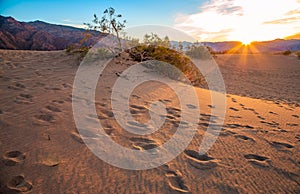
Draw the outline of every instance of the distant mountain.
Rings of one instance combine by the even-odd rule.
[[[256,42],[252,42],[250,47],[247,48],[249,53],[249,50],[251,50],[250,52],[254,53],[263,52],[279,52],[288,50],[293,51],[295,51],[300,50],[300,40],[294,40],[275,39],[277,40],[268,41]],[[199,46],[200,44],[209,47],[215,52],[223,52],[227,51],[236,52],[243,52],[243,51],[247,46],[244,45],[240,42],[236,41],[214,42],[204,42],[198,43],[182,42],[172,41],[171,43],[172,47],[177,48],[179,47],[179,44],[182,44],[183,48],[184,51],[189,50],[189,49],[192,45]]]
[[[202,42],[203,45],[210,47],[213,51],[218,52],[222,52],[231,50],[235,48],[241,47],[242,43],[237,41],[227,41],[223,42]]]
[[[289,50],[291,51],[295,51],[300,50],[300,40],[293,40],[275,39],[277,40],[258,42],[253,42],[252,44],[258,51],[263,52],[277,52]]]
[[[41,21],[27,22],[20,22],[11,17],[5,17],[0,15],[0,49],[7,49],[30,50],[60,50],[64,49],[69,45],[73,44],[77,44],[84,39],[86,30],[68,26],[50,24]],[[86,45],[91,45],[96,43],[101,37],[105,36],[105,34],[93,31],[89,33],[91,34],[91,38],[82,43]]]
[[[277,40],[268,41],[256,42],[252,42],[250,47],[246,48],[252,50],[250,51],[254,53],[261,52],[279,52],[288,50],[293,51],[295,51],[300,50],[300,40],[291,40],[275,39]],[[214,51],[219,52],[227,51],[242,52],[245,47],[241,42],[204,42],[203,44],[213,49]]]
[[[241,42],[234,41],[216,42],[199,42],[193,43],[184,41],[182,42],[175,41],[171,41],[171,47],[176,48],[174,49],[179,49],[179,45],[181,44],[182,46],[182,50],[185,51],[189,50],[192,46],[200,46],[200,45],[209,47],[214,50],[212,51],[219,52],[226,51],[231,49],[239,45],[241,45]]]
[[[28,22],[20,22],[11,17],[5,17],[0,15],[0,49],[36,50],[60,50],[64,49],[69,45],[75,45],[80,43],[84,38],[86,34],[86,30],[78,28],[67,26],[51,24],[40,21]],[[255,50],[253,48],[252,52],[279,52],[289,50],[293,51],[300,50],[300,40],[293,39],[300,35],[300,34],[289,37],[290,40],[278,39],[270,41],[258,42],[254,42],[251,44]],[[217,42],[206,42],[196,43],[171,41],[172,48],[178,48],[181,43],[184,51],[189,49],[191,46],[196,45],[196,46],[201,44],[209,47],[216,52],[221,52],[233,50],[236,52],[240,52],[246,47],[240,42],[235,41]],[[83,42],[84,45],[93,45],[106,35],[106,34],[95,31],[90,31],[91,37]]]

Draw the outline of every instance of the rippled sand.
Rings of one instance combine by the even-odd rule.
[[[196,88],[201,112],[195,116],[199,119],[197,132],[188,147],[176,158],[160,167],[149,170],[131,171],[118,168],[108,164],[96,157],[84,143],[75,126],[72,109],[72,87],[78,64],[77,57],[61,51],[47,52],[21,51],[6,51],[0,50],[0,89],[1,93],[0,108],[0,193],[17,193],[21,192],[36,193],[299,193],[300,174],[299,157],[300,139],[300,108],[293,104],[281,103],[287,100],[299,104],[299,62],[289,57],[277,56],[225,56],[218,56],[216,60],[220,65],[229,94],[226,95],[227,105],[225,122],[215,143],[206,155],[199,155],[198,150],[210,122],[218,120],[217,116],[210,113],[218,107],[211,106],[210,91],[204,89]],[[187,111],[193,111],[194,104],[180,104],[179,99],[170,88],[157,82],[148,82],[136,88],[130,98],[130,112],[137,122],[146,123],[149,119],[149,110],[152,102],[159,101],[165,105],[166,111],[163,116],[167,118],[163,126],[153,134],[142,136],[135,135],[122,129],[115,119],[111,107],[111,88],[121,71],[135,63],[124,55],[114,60],[100,78],[97,88],[95,103],[98,119],[87,115],[86,119],[100,121],[106,133],[112,140],[125,147],[143,152],[161,145],[172,137],[181,119],[181,107],[186,107]],[[257,97],[263,97],[270,100],[257,99],[230,94],[231,93]],[[88,102],[81,99],[77,99],[84,107]],[[243,59],[255,65],[245,65]],[[209,131],[210,135],[217,135],[216,131]],[[128,125],[140,127],[131,121]],[[110,154],[115,154],[113,149]]]

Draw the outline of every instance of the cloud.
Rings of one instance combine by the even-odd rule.
[[[184,31],[201,41],[237,40],[243,41],[264,40],[269,40],[277,38],[281,38],[294,33],[299,30],[300,22],[300,0],[276,0],[212,0],[202,4],[199,8],[199,12],[197,13],[187,15],[185,14],[179,14],[175,17],[174,24],[175,27]]]
[[[86,26],[82,23],[78,22],[80,21],[75,21],[68,19],[63,19],[61,25],[63,25],[79,28],[86,28]]]
[[[65,22],[72,22],[72,20],[68,19],[65,19],[61,21]]]
[[[243,8],[240,6],[238,6],[234,5],[234,0],[222,1],[215,0],[210,3],[203,6],[202,5],[202,10],[205,11],[215,11],[220,14],[223,15],[243,15]]]
[[[300,9],[294,9],[296,10],[291,10],[286,13],[285,15],[300,15]]]
[[[264,22],[263,24],[285,24],[297,22],[300,20],[300,16],[298,17],[292,17],[279,19],[271,21]]]

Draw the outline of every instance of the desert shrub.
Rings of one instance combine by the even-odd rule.
[[[291,50],[287,50],[283,52],[283,55],[289,55],[293,52],[289,51]]]
[[[71,54],[74,50],[75,49],[74,45],[68,45],[66,48],[66,53]]]
[[[207,47],[203,46],[193,46],[190,50],[186,51],[186,55],[192,58],[201,59],[211,59],[211,54],[212,52],[211,48],[210,51]]]
[[[110,50],[102,48],[98,48],[97,51],[96,56],[99,58],[105,58],[103,59],[111,58],[115,56],[114,53],[113,54]]]
[[[188,83],[189,82],[183,73],[177,68],[176,68],[168,63],[156,60],[148,60],[140,63],[140,65],[142,65],[147,68],[153,70],[150,72],[154,72],[162,75],[174,80],[176,80]]]
[[[100,20],[96,14],[94,14],[94,18],[92,21],[92,23],[84,23],[84,25],[86,25],[89,30],[100,30],[100,32],[111,34],[116,36],[118,43],[119,48],[122,50],[122,43],[120,35],[125,27],[126,21],[126,20],[121,21],[122,15],[123,14],[116,14],[116,12],[114,8],[110,7],[106,9],[105,10]]]
[[[170,41],[168,36],[165,36],[163,39],[158,36],[157,34],[153,33],[149,34],[151,35],[145,34],[144,37],[144,44],[148,45],[157,46],[161,46],[169,48],[170,46]]]
[[[300,58],[300,51],[298,51],[295,53],[299,60]]]
[[[86,56],[89,51],[90,47],[84,46],[77,47],[75,46],[69,46],[65,49],[66,53],[71,54],[78,54],[78,60],[80,61]]]
[[[183,54],[179,52],[163,46],[147,45],[141,45],[130,49],[128,52],[133,59],[140,62],[150,60],[155,60],[165,62],[170,64],[178,68],[190,81],[193,85],[198,86],[201,84],[202,80],[202,76],[200,72],[189,58]]]
[[[89,50],[89,47],[83,46],[81,48],[80,46],[78,53],[79,51],[80,56],[79,54],[80,59],[83,59],[85,57]]]

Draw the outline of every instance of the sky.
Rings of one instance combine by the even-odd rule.
[[[145,25],[159,25],[168,26],[186,32],[194,38],[200,41],[225,41],[232,40],[241,41],[247,43],[254,41],[272,40],[278,38],[283,38],[300,32],[300,0],[130,0],[126,1],[116,0],[71,0],[67,1],[57,0],[0,0],[0,14],[6,16],[11,16],[20,21],[31,21],[40,20],[51,23],[58,24],[69,25],[77,27],[83,27],[83,23],[92,21],[94,12],[101,17],[103,11],[110,6],[115,8],[117,12],[123,15],[123,18],[127,20],[127,27],[131,27]]]

